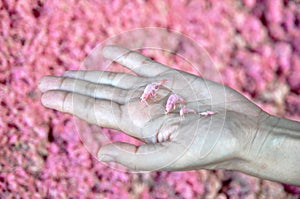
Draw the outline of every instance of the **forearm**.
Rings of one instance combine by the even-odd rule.
[[[238,166],[239,170],[258,177],[290,184],[300,185],[300,123],[282,118],[271,116],[265,119],[260,125],[255,139],[253,142],[250,150],[244,154],[244,161]]]

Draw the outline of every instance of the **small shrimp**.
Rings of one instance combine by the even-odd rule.
[[[206,111],[198,113],[198,112],[193,109],[190,109],[185,106],[183,106],[180,110],[180,116],[184,117],[185,114],[190,113],[198,114],[202,116],[208,116],[216,114],[217,112],[210,111]]]
[[[180,110],[180,116],[183,117],[184,117],[184,115],[188,113],[192,113],[197,114],[197,111],[193,110],[195,109],[190,109],[185,106],[183,106]]]
[[[209,111],[206,111],[198,113],[202,116],[208,116],[216,114],[218,112]]]
[[[173,95],[170,95],[167,101],[165,112],[165,114],[169,114],[167,113],[171,112],[172,108],[173,110],[175,109],[177,104],[179,103],[186,104],[186,100],[184,99],[180,96],[176,94],[171,94]]]
[[[145,87],[144,91],[141,97],[140,96],[141,102],[147,103],[145,104],[149,105],[148,104],[146,101],[151,98],[156,96],[157,91],[159,90],[160,86],[166,82],[168,81],[166,80],[162,80],[158,82],[154,82],[150,84],[149,84]]]

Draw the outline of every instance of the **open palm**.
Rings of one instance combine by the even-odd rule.
[[[187,73],[170,68],[154,61],[136,52],[116,46],[109,46],[103,49],[104,56],[125,66],[137,74],[116,73],[100,71],[66,71],[62,77],[45,76],[41,81],[39,87],[43,93],[42,102],[46,107],[73,114],[86,121],[100,126],[117,129],[146,143],[138,146],[120,142],[106,145],[99,150],[99,158],[104,161],[114,161],[134,170],[186,170],[204,168],[208,169],[223,168],[231,169],[234,161],[238,161],[241,153],[251,149],[253,140],[255,139],[259,121],[268,115],[244,97],[235,91],[222,85]],[[165,114],[165,107],[168,97],[174,93],[180,95],[187,101],[186,106],[199,112],[210,110],[218,113],[211,116],[202,116],[198,114],[188,113],[182,118],[179,114],[180,105],[169,114]],[[139,99],[148,84],[161,80],[168,80],[159,89],[156,96],[144,103]]]

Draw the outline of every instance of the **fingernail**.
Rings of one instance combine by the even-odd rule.
[[[104,155],[100,155],[99,160],[105,162],[109,162],[114,161],[114,157],[111,157],[113,156],[102,154]]]

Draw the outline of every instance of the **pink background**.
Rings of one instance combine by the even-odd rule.
[[[242,173],[227,171],[153,172],[147,174],[135,174],[114,170],[100,163],[91,156],[83,145],[76,131],[76,124],[72,116],[44,108],[40,103],[40,93],[37,89],[38,79],[45,75],[61,75],[65,70],[78,69],[81,62],[90,50],[103,40],[127,30],[146,27],[164,27],[183,33],[203,46],[209,52],[222,76],[223,83],[241,92],[266,111],[275,115],[300,121],[300,5],[297,1],[269,0],[245,0],[241,1],[229,0],[219,1],[215,0],[203,1],[198,0],[184,1],[149,1],[69,0],[22,1],[12,0],[2,0],[0,4],[0,98],[1,106],[0,121],[0,198],[87,198],[253,198],[259,197],[278,198],[297,198],[297,188],[248,176]],[[155,54],[154,58],[163,62],[170,63],[161,54]],[[91,127],[86,130],[91,132],[100,127]],[[122,135],[116,134],[113,140],[121,139]],[[111,130],[103,129],[104,133],[111,134]]]

